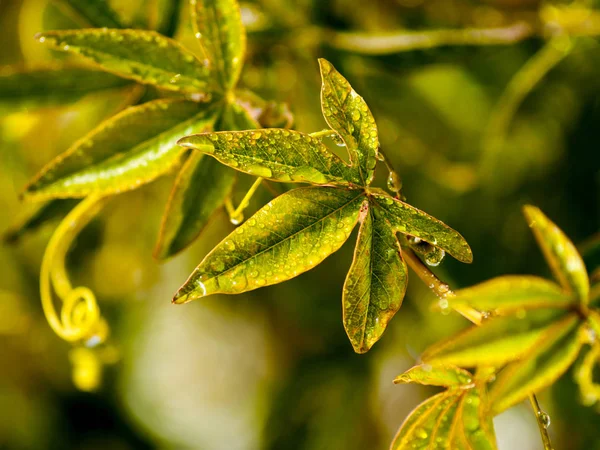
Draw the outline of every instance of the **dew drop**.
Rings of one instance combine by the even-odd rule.
[[[359,111],[355,109],[355,110],[352,111],[351,116],[352,120],[354,121],[358,121],[361,117],[361,115]]]
[[[546,430],[551,424],[551,419],[549,415],[543,411],[539,411],[538,414],[537,413],[540,422]]]
[[[432,251],[431,251],[424,255],[424,260],[427,265],[434,267],[438,266],[442,261],[445,255],[445,251],[440,249],[436,247],[433,247]]]
[[[387,187],[391,192],[396,193],[400,192],[402,188],[402,182],[400,178],[396,172],[390,172],[388,176],[387,183]]]
[[[199,32],[197,32],[196,31],[195,36],[197,39],[201,39],[202,38],[202,34]]]
[[[225,241],[224,245],[227,250],[231,251],[235,250],[236,246],[235,245],[232,241],[228,240],[226,241]]]

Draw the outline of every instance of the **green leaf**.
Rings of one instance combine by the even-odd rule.
[[[53,198],[82,197],[95,193],[113,194],[136,188],[162,175],[178,162],[182,151],[175,141],[182,135],[210,128],[215,119],[216,110],[200,104],[183,100],[156,100],[142,105],[128,108],[103,123],[46,166],[34,180],[26,187],[25,195],[30,199],[40,200]]]
[[[174,184],[163,218],[159,239],[154,252],[155,258],[164,259],[174,255],[188,246],[197,238],[216,210],[222,206],[224,201],[230,194],[235,182],[235,172],[223,166],[215,160],[197,152],[192,152],[182,168]]]
[[[41,66],[28,68],[7,66],[0,69],[0,103],[6,104],[12,108],[16,105],[25,107],[32,106],[48,106],[72,102],[91,92],[107,89],[122,87],[130,83],[129,82],[113,75],[100,71],[73,65],[57,66]]]
[[[357,94],[345,78],[325,59],[319,59],[322,80],[321,101],[324,118],[330,127],[340,135],[347,147],[352,165],[359,171],[361,179],[364,185],[368,185],[372,182],[379,144],[377,128],[373,117],[364,99]]]
[[[408,204],[384,194],[372,193],[371,198],[383,212],[396,232],[417,237],[443,250],[462,262],[468,263],[472,262],[473,257],[472,252],[468,244],[460,234],[439,220]]]
[[[526,217],[540,247],[554,275],[561,285],[567,292],[574,293],[582,303],[587,304],[589,297],[589,280],[585,266],[576,248],[566,235],[535,206],[526,205],[523,210]]]
[[[480,311],[487,311],[495,315],[505,315],[531,309],[567,307],[573,302],[572,295],[565,294],[563,290],[555,283],[535,276],[522,276],[515,275],[499,277],[482,283],[475,286],[457,291],[456,296],[449,299],[450,307],[461,306],[469,306]]]
[[[433,346],[426,350],[421,357],[422,361],[428,364],[446,364],[464,367],[472,367],[487,366],[500,367],[509,362],[519,358],[535,345],[538,340],[554,323],[560,316],[566,313],[562,310],[541,310],[530,312],[528,316],[522,318],[516,317],[502,317],[492,318],[483,322],[481,326],[473,326],[459,333],[454,337]]]
[[[322,185],[323,184],[348,185],[357,181],[349,167],[341,160],[327,149],[318,139],[296,131],[281,129],[266,129],[235,132],[224,132],[206,133],[182,138],[178,143],[184,147],[196,149],[217,159],[222,163],[242,172],[280,182],[302,182]]]
[[[503,369],[490,391],[490,399],[493,405],[494,413],[497,414],[526,399],[530,394],[538,392],[554,383],[571,365],[575,360],[584,341],[581,336],[580,320],[574,312],[545,331],[527,353],[523,355],[520,360],[510,364]]]
[[[399,430],[391,446],[391,450],[407,450],[420,449],[427,450],[439,447],[448,448],[455,450],[492,450],[496,449],[495,437],[491,421],[487,419],[486,414],[485,403],[481,401],[481,389],[471,389],[466,391],[451,390],[434,396],[419,405],[409,416]]]
[[[64,217],[67,213],[75,207],[79,200],[52,200],[48,202],[38,203],[33,203],[24,205],[21,215],[12,226],[3,233],[2,238],[5,242],[11,243],[15,243],[24,235],[29,232],[34,231],[46,223],[55,219]]]
[[[365,353],[380,339],[389,322],[401,306],[408,280],[406,265],[402,259],[400,246],[388,221],[383,217],[374,216],[373,211],[368,208],[368,202],[364,202],[361,222],[353,261],[345,281],[343,292],[343,319],[344,327],[356,353]]]
[[[235,180],[235,172],[214,159],[194,151],[189,157],[178,175],[171,193],[163,218],[159,239],[154,252],[156,258],[163,259],[173,255],[191,244],[209,221],[215,211],[222,206],[224,201],[230,193]],[[228,105],[223,112],[219,125],[228,129],[240,129],[255,128],[257,124],[242,107]]]
[[[218,80],[223,92],[234,88],[239,78],[243,64],[246,48],[246,33],[242,21],[240,8],[236,0],[195,0],[191,1],[194,31],[203,49],[210,68]]]
[[[98,28],[106,27],[109,28],[124,28],[118,15],[111,7],[107,0],[60,0],[68,5],[75,11],[87,20],[91,26]]]
[[[228,236],[208,254],[176,294],[173,301],[177,303],[183,303],[212,294],[221,293],[235,294],[286,281],[316,266],[328,256],[338,250],[348,238],[357,221],[364,195],[363,191],[337,189],[329,187],[309,187],[292,190],[278,197],[264,207]]]
[[[104,70],[125,78],[132,79],[141,83],[153,85],[166,90],[188,93],[204,93],[208,91],[209,72],[206,66],[180,44],[153,31],[102,29],[84,29],[46,32],[37,35],[38,40],[57,49],[77,54],[98,65]]]
[[[414,367],[393,379],[395,384],[410,383],[415,383],[423,385],[427,385],[449,387],[456,387],[468,385],[473,382],[473,377],[468,371],[454,366],[447,366],[422,364]]]

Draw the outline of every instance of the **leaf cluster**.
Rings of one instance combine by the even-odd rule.
[[[330,129],[311,134],[281,129],[252,130],[236,132],[207,132],[182,138],[179,144],[212,157],[222,163],[239,171],[277,182],[311,184],[285,193],[266,205],[228,236],[209,253],[175,295],[174,303],[183,303],[215,293],[235,294],[282,282],[313,268],[344,244],[357,224],[360,223],[353,261],[345,281],[342,298],[344,326],[355,352],[367,352],[382,335],[388,323],[401,306],[408,280],[407,267],[402,255],[405,240],[399,239],[398,234],[425,242],[442,252],[446,252],[463,262],[472,262],[472,252],[463,237],[445,224],[394,196],[371,186],[377,161],[383,159],[374,118],[364,99],[356,93],[349,83],[328,61],[320,59],[322,84],[321,101],[323,115]],[[332,136],[347,149],[350,163],[346,163],[330,151],[322,141],[322,136]]]

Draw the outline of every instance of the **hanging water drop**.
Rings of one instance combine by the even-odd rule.
[[[440,249],[436,247],[432,247],[431,251],[430,251],[424,255],[424,262],[428,265],[434,267],[438,266],[442,261],[445,256],[445,251]]]
[[[551,424],[551,420],[549,415],[543,411],[538,411],[538,417],[540,422],[545,429],[548,429]]]
[[[398,193],[401,191],[402,187],[402,182],[400,178],[396,172],[390,172],[387,181],[387,189],[394,193]]]
[[[329,135],[329,136],[337,146],[342,147],[346,146],[344,141],[338,133],[334,132],[333,133]]]

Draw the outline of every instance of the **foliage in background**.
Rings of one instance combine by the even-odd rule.
[[[440,438],[459,447],[493,448],[494,438],[490,411],[495,413],[552,384],[575,360],[585,342],[592,346],[575,375],[585,404],[593,404],[599,390],[593,380],[593,368],[598,358],[594,324],[598,312],[593,309],[598,268],[594,263],[594,240],[581,248],[590,269],[591,295],[584,266],[569,240],[537,210],[529,209],[543,228],[555,237],[555,255],[548,259],[561,286],[534,277],[504,277],[459,291],[457,296],[418,259],[435,266],[443,256],[443,245],[436,246],[438,236],[428,233],[424,239],[418,234],[434,226],[468,250],[461,258],[470,261],[470,249],[457,233],[405,203],[396,171],[390,170],[391,191],[395,198],[369,185],[376,156],[383,157],[377,146],[362,145],[354,135],[356,120],[350,107],[340,121],[332,123],[324,107],[324,116],[331,129],[309,135],[288,130],[254,130],[246,133],[208,133],[182,142],[198,150],[184,151],[174,144],[182,135],[214,129],[214,131],[290,125],[288,112],[249,93],[234,88],[241,69],[240,51],[241,17],[226,14],[236,5],[229,2],[215,2],[224,8],[203,9],[210,1],[191,5],[197,33],[205,45],[193,55],[160,34],[114,29],[121,26],[156,28],[170,37],[175,31],[180,13],[169,1],[160,6],[171,14],[147,14],[144,8],[126,19],[102,2],[90,12],[87,2],[68,1],[70,11],[85,16],[86,10],[97,22],[93,26],[108,26],[112,30],[60,31],[43,34],[44,42],[69,52],[79,53],[112,71],[125,70],[126,76],[141,83],[152,79],[155,89],[150,85],[142,98],[142,89],[117,77],[69,64],[35,70],[9,69],[1,77],[5,102],[57,104],[55,92],[70,102],[82,94],[112,88],[132,90],[125,104],[141,102],[137,116],[126,109],[82,138],[52,163],[27,188],[26,197],[50,200],[8,233],[12,241],[73,206],[56,197],[89,197],[72,211],[56,232],[45,255],[41,290],[49,292],[48,285],[52,279],[56,293],[65,300],[61,319],[53,327],[75,341],[84,335],[89,346],[95,346],[107,336],[106,322],[100,319],[93,293],[85,288],[71,288],[65,269],[66,252],[79,229],[69,227],[72,222],[82,227],[104,201],[104,196],[138,187],[176,169],[179,171],[166,212],[155,255],[163,259],[189,245],[207,223],[211,213],[224,204],[235,224],[243,220],[242,211],[249,206],[251,196],[264,185],[274,196],[286,190],[271,186],[269,181],[308,182],[317,186],[282,194],[222,241],[201,264],[185,289],[203,295],[223,290],[222,292],[246,291],[299,275],[342,246],[357,221],[361,222],[354,259],[343,294],[344,325],[356,351],[368,351],[399,307],[406,287],[406,261],[439,297],[438,306],[445,314],[454,308],[481,325],[423,353],[422,359],[431,366],[420,366],[398,381],[430,383],[432,374],[445,378],[432,384],[450,387],[444,393],[416,409],[400,431],[393,448],[403,448],[406,445],[433,446]],[[469,194],[477,185],[507,199],[506,212],[524,200],[506,196],[528,180],[522,167],[535,167],[536,162],[526,161],[526,151],[519,160],[520,169],[509,168],[507,149],[528,141],[518,121],[510,134],[508,125],[527,95],[551,68],[574,52],[571,37],[577,36],[577,44],[591,50],[585,36],[596,34],[595,11],[572,5],[565,7],[544,6],[540,11],[541,28],[525,14],[513,26],[403,33],[398,42],[427,42],[419,48],[451,45],[514,43],[538,34],[551,38],[546,49],[513,78],[493,114],[488,130],[497,130],[493,142],[494,150],[484,150],[485,154],[502,155],[504,161],[486,165],[495,169],[492,179],[485,175],[484,166],[460,166],[426,142],[430,128],[453,138],[430,123],[420,130],[420,119],[404,123],[394,117],[399,107],[381,98],[383,113],[378,113],[377,101],[372,102],[389,160],[415,170],[403,174],[407,192],[418,185],[415,204],[422,204],[432,183]],[[311,19],[302,14],[282,14],[270,23],[266,15],[294,11],[271,0],[264,12],[244,4],[244,16],[259,46],[272,32],[276,43],[291,36],[300,43],[289,50],[299,62],[320,56],[320,46],[344,48],[339,38],[345,34],[317,28],[302,34]],[[389,82],[404,79],[384,66],[394,60],[368,59],[366,63],[354,56],[342,57],[344,71],[351,69],[354,79],[371,98],[378,84],[389,91]],[[288,240],[269,234],[289,231],[278,220],[308,212],[307,220],[285,220],[284,224],[301,225],[308,230],[303,241],[298,240],[296,260],[274,250],[268,262],[283,263],[283,275],[269,274],[269,268],[250,267],[267,256],[260,253],[259,245],[283,249]],[[114,362],[116,358],[112,346],[90,349],[80,346],[73,353],[75,381],[82,387],[93,388],[97,383],[98,361]],[[344,236],[338,244],[339,230],[325,227],[313,234],[310,222],[323,207],[335,208],[339,199],[355,194],[348,212],[351,220],[338,221]],[[232,182],[235,175],[204,152],[237,169],[268,180],[255,182],[238,208],[232,206],[231,196],[237,189]],[[474,236],[474,230],[485,229],[480,217],[470,221],[460,217],[460,202],[469,207],[463,211],[478,212],[467,198],[451,197],[445,215],[453,223],[464,223],[465,235]],[[386,8],[373,8],[358,19],[334,1],[330,8],[347,23],[373,24],[385,16]],[[262,61],[257,50],[245,86],[259,85],[255,74],[264,73],[268,77],[285,69],[286,64]],[[351,156],[351,166],[330,152],[320,139],[339,133]],[[341,86],[342,98],[361,99],[327,61],[322,63]],[[284,169],[270,149],[274,147],[287,154],[286,143],[300,156]],[[390,199],[391,205],[401,206],[401,222],[390,221],[390,214],[376,201]],[[298,120],[311,120],[300,87],[290,102],[307,113],[298,115]],[[473,376],[446,365],[440,369],[438,357],[444,359],[449,348],[450,359],[443,364],[479,367]],[[424,86],[436,86],[436,79],[410,80],[407,86],[425,94]],[[152,56],[160,48],[180,52],[166,63]],[[405,163],[421,151],[436,156],[425,164]],[[428,91],[431,108],[442,117],[446,106]],[[289,71],[275,83],[281,91],[291,72],[301,78],[308,70]],[[485,231],[478,239],[476,255],[493,255],[493,245],[481,252]],[[238,270],[236,251],[249,250],[248,268],[244,262]],[[130,136],[114,148],[103,145],[117,135]],[[423,337],[424,342],[449,334],[427,326],[431,336]],[[447,379],[455,371],[475,380],[457,382]],[[454,124],[467,137],[469,126],[453,117]],[[241,151],[234,152],[227,138],[239,139]],[[462,285],[469,285],[467,271],[456,272]],[[414,173],[424,173],[429,182],[414,183]],[[362,34],[373,42],[384,42],[373,32]],[[120,39],[136,42],[128,46],[110,46]],[[324,233],[335,245],[313,239]],[[236,35],[230,41],[210,38],[228,36],[224,29]],[[64,82],[62,89],[52,89],[52,96],[46,86]],[[502,217],[491,226],[496,234],[497,224],[512,221]],[[473,80],[458,81],[461,87],[477,84]],[[289,288],[311,291],[301,282]],[[401,343],[407,340],[396,333],[389,337]],[[345,50],[372,54],[359,46]],[[153,52],[131,51],[131,48],[154,48]],[[225,20],[226,27],[205,27]],[[456,426],[448,429],[440,425],[450,420]],[[365,127],[378,138],[375,125]],[[319,436],[314,429],[300,435]],[[221,267],[222,263],[235,266],[232,271]],[[304,192],[318,196],[307,201]],[[215,58],[210,65],[196,63]],[[247,121],[241,124],[234,119],[241,116]],[[467,90],[467,99],[478,99]],[[346,435],[338,428],[340,442]],[[489,403],[485,384],[490,384]],[[393,147],[390,142],[410,144]],[[353,319],[359,310],[358,327]],[[447,195],[438,189],[440,200]],[[424,99],[410,100],[411,106]],[[420,224],[410,230],[401,227]],[[393,286],[393,293],[381,288]],[[307,246],[316,251],[303,253]]]

